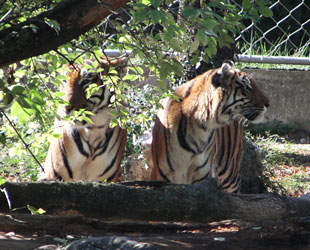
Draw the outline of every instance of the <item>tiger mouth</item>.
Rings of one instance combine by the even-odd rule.
[[[242,112],[241,114],[249,121],[253,123],[257,123],[261,122],[264,118],[264,115],[267,109],[266,107],[263,108],[247,109]]]

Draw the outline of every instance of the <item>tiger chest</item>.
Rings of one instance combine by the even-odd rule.
[[[170,153],[168,153],[167,161],[170,168],[174,170],[166,174],[171,178],[173,182],[190,184],[199,182],[204,179],[209,175],[213,165],[215,153],[214,132],[212,131],[205,132],[203,133],[190,133],[181,138],[178,136],[178,143],[170,143]]]
[[[84,154],[86,158],[90,158],[91,160],[95,160],[97,156],[105,152],[111,138],[113,132],[112,129],[109,129],[108,126],[103,126],[105,127],[93,128],[75,129],[72,131],[72,135],[76,143],[80,149],[83,149],[85,153]]]

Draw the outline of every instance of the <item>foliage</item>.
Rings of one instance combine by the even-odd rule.
[[[112,125],[118,124],[129,129],[129,135],[127,148],[131,152],[140,152],[137,138],[151,127],[154,113],[160,105],[159,100],[166,96],[172,96],[171,87],[176,79],[186,79],[184,72],[184,64],[196,65],[201,60],[208,62],[216,54],[218,49],[225,46],[229,47],[234,41],[231,35],[239,31],[242,26],[241,21],[245,18],[255,19],[260,14],[269,16],[270,12],[265,8],[267,1],[243,1],[243,10],[232,4],[227,0],[191,1],[175,2],[171,0],[136,0],[120,10],[118,15],[114,13],[91,31],[49,53],[14,64],[9,70],[5,69],[0,69],[0,121],[1,127],[0,140],[5,146],[2,152],[16,168],[18,162],[22,159],[33,175],[37,178],[38,168],[32,161],[28,161],[29,153],[24,149],[29,149],[36,157],[39,162],[43,163],[48,147],[48,140],[57,135],[53,131],[53,122],[55,117],[73,122],[77,120],[87,120],[91,114],[79,111],[72,117],[61,116],[57,111],[66,104],[62,99],[63,95],[60,91],[61,84],[66,80],[64,64],[76,64],[83,65],[84,60],[91,58],[93,63],[89,70],[96,70],[101,73],[97,66],[106,49],[117,49],[121,52],[132,51],[128,66],[128,73],[122,78],[114,69],[110,69],[111,75],[103,77],[106,84],[115,93],[113,101],[114,111],[110,112],[116,118],[112,120]],[[4,17],[0,23],[0,29],[5,29],[36,15],[56,5],[62,1],[20,1],[12,2],[7,0],[2,3],[0,15]],[[144,78],[144,68],[149,68],[157,78],[157,84],[139,84]],[[46,18],[46,23],[58,32],[57,22]],[[2,160],[0,168],[4,168]],[[20,138],[25,141],[22,145]]]
[[[44,0],[28,1],[18,0],[14,1],[10,0],[5,0],[0,2],[0,15],[1,19],[0,26],[0,30],[6,28],[12,27],[18,23],[26,21],[29,18],[34,17],[54,6],[62,0],[50,0],[48,1]],[[31,27],[34,28],[36,27]]]

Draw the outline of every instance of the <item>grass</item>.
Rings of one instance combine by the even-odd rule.
[[[249,139],[257,144],[261,148],[263,161],[265,180],[267,186],[270,191],[282,192],[290,195],[299,196],[310,191],[310,144],[298,144],[296,140],[292,141],[287,139],[287,134],[293,134],[301,127],[300,124],[285,124],[281,122],[275,121],[276,122],[257,125],[249,125],[247,129],[246,135]],[[244,53],[249,54],[250,50],[252,55],[273,56],[282,56],[309,57],[309,46],[301,46],[302,50],[296,50],[290,49],[286,42],[280,47],[276,49],[270,48],[262,41],[251,49],[247,44],[243,45],[237,44],[237,46],[240,50],[241,54]],[[235,63],[238,68],[280,69],[283,70],[310,70],[310,65],[271,64],[253,63],[239,63]],[[280,37],[275,44],[279,44],[283,41],[284,37]],[[254,41],[258,40],[258,36],[254,37]]]
[[[5,180],[11,182],[31,181],[35,181],[38,179],[39,173],[40,172],[35,161],[31,156],[30,154],[28,155],[17,156],[11,157],[7,151],[8,151],[8,147],[5,147],[0,145],[0,181],[4,179]]]

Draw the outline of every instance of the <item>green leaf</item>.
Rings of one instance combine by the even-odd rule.
[[[149,0],[143,0],[140,2],[144,5],[150,5],[151,1]]]
[[[6,92],[2,98],[2,100],[3,104],[7,105],[11,103],[13,101],[14,97],[11,93],[12,92]]]
[[[0,176],[0,186],[4,184],[6,182],[5,178],[4,178]]]
[[[93,124],[93,122],[89,117],[85,116],[80,116],[75,119],[81,122],[84,121],[90,124]]]
[[[206,30],[205,33],[210,36],[212,36],[218,38],[218,36],[214,31],[210,30]]]
[[[53,133],[52,136],[54,138],[61,138],[63,136],[61,134],[57,133]]]
[[[11,116],[18,116],[21,111],[22,111],[22,107],[20,106],[18,102],[14,102],[11,107]]]
[[[266,6],[267,2],[266,0],[256,0],[255,3],[259,6]]]
[[[119,125],[119,122],[117,118],[113,118],[115,119],[111,119],[110,123],[110,127],[113,128]]]
[[[129,81],[135,81],[139,78],[138,77],[137,75],[130,74],[126,74],[128,75],[124,76],[122,80],[124,81],[128,80]]]
[[[177,52],[183,52],[184,44],[185,43],[181,40],[176,38],[172,38],[169,42],[169,44],[174,51]]]
[[[51,53],[52,64],[55,69],[58,63],[58,59],[56,55],[52,54]]]
[[[64,96],[66,94],[62,92],[55,92],[52,94],[56,97],[60,98]]]
[[[27,208],[31,213],[33,215],[40,215],[46,213],[46,211],[44,209],[40,208],[38,209],[32,206],[28,205],[27,204]]]
[[[167,78],[168,74],[172,71],[171,65],[169,63],[162,61],[163,62],[159,62],[160,66],[159,69],[160,79],[162,79],[162,80]]]
[[[260,14],[265,17],[272,17],[273,15],[273,13],[271,9],[270,9],[266,6],[260,6],[259,9]]]
[[[139,22],[145,20],[149,14],[148,11],[142,10],[144,11],[137,11],[134,13],[134,17],[138,23]]]
[[[183,12],[184,18],[195,17],[195,18],[199,17],[200,13],[200,10],[193,8],[187,7],[186,9],[185,7]]]
[[[200,29],[199,29],[197,33],[197,36],[200,41],[203,45],[207,45],[207,40],[208,36],[206,34],[204,30]]]
[[[24,94],[23,93],[25,89],[24,87],[19,85],[15,85],[12,89],[13,90],[11,90],[13,94],[18,95]]]
[[[250,7],[251,9],[251,4],[252,6],[251,1],[252,0],[243,0],[242,3],[242,8],[245,10],[249,9]]]
[[[24,29],[29,28],[35,33],[37,33],[38,29],[39,29],[36,25],[32,24],[28,24],[30,25],[26,25],[21,28]]]
[[[85,91],[86,93],[85,92],[86,99],[89,99],[94,93],[98,92],[98,91],[100,87],[101,86],[99,86],[95,83],[90,84],[88,87],[87,87]]]
[[[192,59],[190,60],[190,64],[193,65],[197,64],[199,61],[199,51],[198,53],[194,53],[192,56]]]
[[[162,1],[160,0],[152,0],[150,1],[152,5],[156,8],[159,8],[161,4]]]
[[[37,103],[42,105],[46,104],[45,103],[43,99],[42,94],[37,90],[31,90],[31,99]]]
[[[160,12],[162,11],[155,10],[151,10],[150,9],[149,14],[154,24],[155,23],[159,23],[161,19],[161,15]]]
[[[25,98],[21,99],[22,105],[23,108],[32,109],[34,105],[34,101],[28,97],[23,97]]]
[[[199,38],[196,36],[193,43],[191,43],[190,48],[190,52],[189,50],[190,54],[191,54],[197,50],[199,46],[200,42],[199,43]]]
[[[47,18],[46,16],[44,19],[44,22],[49,26],[56,31],[57,35],[59,35],[60,27],[59,23],[55,20]]]
[[[207,30],[211,30],[215,28],[218,24],[218,22],[214,19],[205,19],[202,24]]]
[[[18,117],[18,124],[23,124],[27,122],[31,116],[31,111],[33,111],[34,110],[23,108],[18,102],[14,102],[12,106],[11,107],[11,116],[14,116]]]
[[[143,75],[144,73],[144,72],[143,68],[137,66],[135,67],[128,67],[129,71],[131,72],[131,71],[136,74]]]
[[[0,78],[0,89],[2,90],[5,86],[6,85],[3,79]]]
[[[88,111],[87,110],[83,111],[84,116],[85,115],[92,116],[96,115],[91,111]]]
[[[120,111],[122,115],[127,116],[128,116],[128,111],[125,109],[121,109]]]
[[[174,34],[173,30],[169,25],[168,27],[164,27],[164,38],[166,41],[170,41],[174,36]]]
[[[113,117],[118,117],[119,116],[119,112],[115,110],[111,110],[113,111],[110,111],[110,115],[115,116]]]
[[[157,80],[157,83],[159,87],[165,91],[167,90],[167,85],[166,81],[162,80]]]
[[[183,66],[177,59],[173,58],[172,63],[172,68],[174,72],[180,76],[184,76],[183,71]]]

